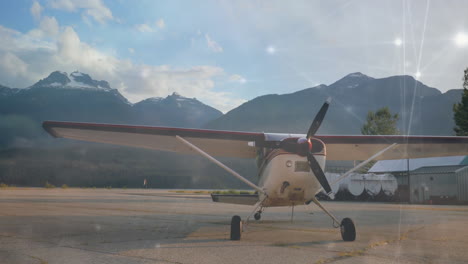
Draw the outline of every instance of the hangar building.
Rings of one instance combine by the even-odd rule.
[[[391,173],[397,178],[398,184],[398,192],[400,200],[415,203],[452,204],[468,204],[468,156],[455,156],[453,157],[427,158],[415,159],[389,160],[379,161],[374,164],[369,171],[371,173]]]

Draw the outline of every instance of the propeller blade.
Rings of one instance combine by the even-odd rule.
[[[309,152],[307,156],[309,165],[312,171],[323,188],[327,194],[331,193],[331,188],[325,175],[319,164],[315,158],[312,153]]]
[[[307,135],[307,139],[310,139],[316,133],[320,126],[323,120],[328,109],[329,105],[331,101],[331,98],[328,98],[319,111],[315,117],[308,131]]]

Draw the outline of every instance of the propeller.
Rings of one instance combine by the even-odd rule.
[[[309,152],[307,156],[308,162],[311,169],[317,179],[327,194],[328,194],[332,191],[327,179],[317,160],[315,158],[311,152]]]
[[[318,162],[310,150],[307,154],[308,163],[312,171],[323,188],[327,194],[331,193],[331,188],[321,167]],[[307,139],[310,143],[310,140],[315,134],[319,128],[324,118],[329,107],[330,101],[331,103],[331,98],[328,98],[319,111],[313,121],[308,131],[307,135]]]
[[[330,103],[332,98],[328,98],[319,111],[315,117],[307,133],[307,138],[289,138],[284,140],[280,142],[280,147],[286,151],[290,152],[295,153],[302,156],[307,156],[309,166],[317,179],[327,194],[330,194],[332,191],[327,179],[320,165],[314,156],[312,152],[312,144],[311,140],[312,138],[318,130],[326,114]]]
[[[329,107],[330,101],[331,103],[331,98],[328,98],[325,103],[324,103],[314,119],[307,133],[307,138],[309,141],[311,137],[316,133],[320,126],[322,122]]]

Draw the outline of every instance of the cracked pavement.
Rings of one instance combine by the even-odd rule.
[[[235,213],[245,219],[254,207],[213,203],[208,195],[181,193],[165,190],[79,189],[5,188],[0,190],[0,263],[240,263],[466,263],[468,259],[468,227],[468,206],[400,205],[396,204],[353,202],[323,202],[324,206],[339,218],[350,217],[355,221],[358,239],[354,242],[342,242],[338,229],[334,229],[329,218],[315,206],[300,206],[295,208],[294,220],[291,224],[291,208],[266,208],[260,221],[252,221],[247,225],[240,241],[229,241],[230,219]]]

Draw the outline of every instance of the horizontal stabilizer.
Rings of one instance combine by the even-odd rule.
[[[211,195],[213,202],[228,203],[232,204],[251,205],[255,205],[259,200],[258,194],[211,194]]]

